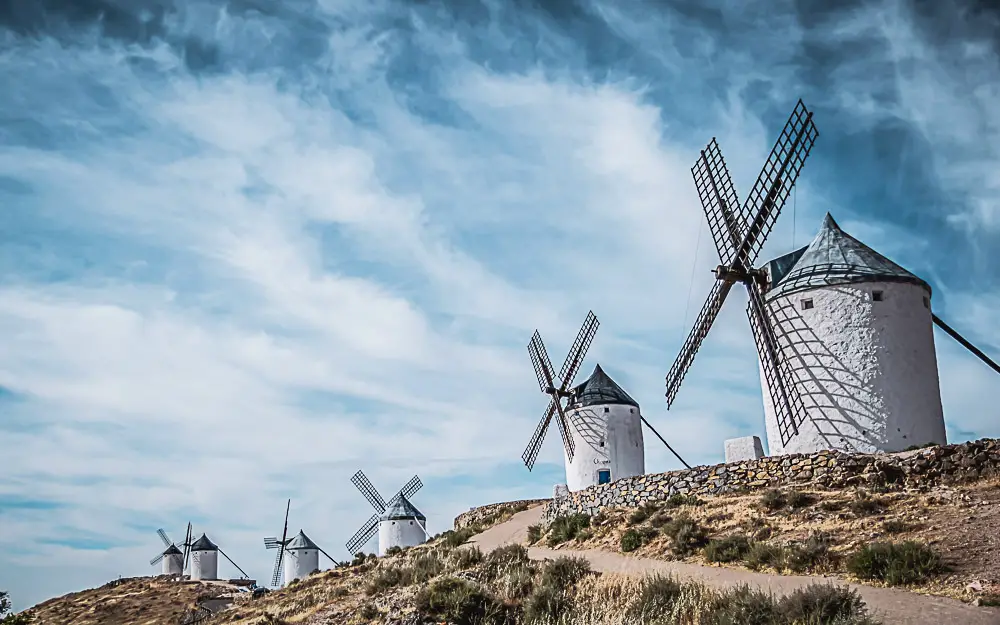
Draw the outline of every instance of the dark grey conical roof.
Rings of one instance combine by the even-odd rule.
[[[203,535],[191,545],[191,551],[218,551],[218,546],[216,545],[203,533]]]
[[[380,521],[393,520],[421,520],[425,522],[426,518],[404,495],[398,495],[379,518]]]
[[[637,402],[606,374],[598,363],[590,377],[584,382],[573,389],[572,406],[577,407],[584,407],[597,405],[614,404],[639,407]]]
[[[838,284],[865,282],[908,282],[924,286],[930,292],[930,287],[926,282],[841,230],[828,212],[820,230],[809,245],[771,261],[764,267],[769,276],[771,287],[767,294],[768,299],[804,290]]]
[[[172,555],[183,555],[181,551],[177,547],[177,546],[172,544],[161,554],[165,556]]]
[[[306,536],[301,529],[298,534],[287,544],[286,549],[289,550],[318,549],[318,546]]]

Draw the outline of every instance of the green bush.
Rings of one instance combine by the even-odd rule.
[[[581,557],[563,556],[546,563],[542,572],[541,585],[548,586],[563,590],[573,586],[591,571],[589,561]]]
[[[662,530],[664,534],[670,538],[672,542],[671,547],[676,555],[685,556],[704,546],[707,542],[707,531],[692,518],[684,514],[675,518],[663,526]]]
[[[530,562],[527,549],[523,546],[518,544],[511,544],[496,548],[485,556],[485,570],[490,577],[495,577],[501,574],[504,570],[526,565]]]
[[[857,497],[849,505],[849,509],[857,516],[865,516],[878,513],[884,511],[887,507],[887,502],[880,498],[873,498],[864,493],[858,493]]]
[[[466,569],[476,565],[483,561],[484,555],[477,545],[471,547],[456,549],[452,555],[452,561],[455,567],[459,569]]]
[[[794,572],[799,573],[807,571],[833,568],[834,557],[830,550],[832,539],[830,535],[824,532],[813,532],[803,543],[790,545],[785,551],[784,566]]]
[[[441,536],[445,545],[452,548],[458,547],[464,544],[473,536],[478,533],[475,528],[470,526],[471,527],[464,527],[457,530],[449,530],[442,533]]]
[[[590,526],[590,517],[582,513],[575,513],[570,515],[557,517],[552,522],[549,529],[549,535],[548,540],[549,546],[554,546],[574,539],[579,531]]]
[[[622,552],[631,552],[641,547],[644,543],[642,536],[634,529],[629,529],[622,534],[620,540],[620,548]]]
[[[745,585],[734,588],[720,593],[708,608],[710,615],[709,622],[728,625],[742,625],[751,624],[770,625],[779,623],[779,613],[777,603],[773,595]]]
[[[905,522],[898,520],[885,520],[882,525],[882,530],[887,533],[892,534],[896,534],[908,531],[911,529],[911,525]]]
[[[396,566],[386,566],[378,569],[372,577],[366,588],[367,594],[374,595],[389,589],[405,584],[406,575],[405,575],[402,567]]]
[[[384,556],[391,556],[401,554],[403,551],[402,547],[398,546],[393,546],[389,548],[384,552]]]
[[[640,508],[635,510],[629,515],[628,520],[628,525],[637,525],[647,520],[648,514],[645,509]]]
[[[471,582],[453,577],[444,577],[436,580],[418,592],[415,599],[415,605],[418,613],[423,617],[428,617],[455,623],[500,623],[504,621],[506,609],[498,600]]]
[[[652,527],[657,528],[661,528],[672,520],[672,516],[665,512],[660,511],[650,517],[649,522]]]
[[[813,495],[793,490],[787,493],[786,498],[786,502],[789,507],[793,509],[799,509],[815,503],[816,499]]]
[[[705,559],[711,562],[725,563],[739,561],[743,560],[750,549],[750,542],[746,535],[740,534],[734,534],[721,539],[710,540],[704,549]]]
[[[779,571],[783,569],[785,557],[785,550],[781,546],[768,543],[759,542],[751,545],[745,557],[745,563],[748,568],[757,571],[769,568]]]
[[[927,545],[911,541],[906,541],[901,543],[874,543],[863,547],[849,558],[847,566],[848,570],[860,579],[881,581],[891,585],[911,584],[923,581],[944,569],[939,555]]]
[[[786,621],[794,623],[820,624],[833,623],[850,623],[852,619],[864,619],[867,615],[867,610],[864,602],[858,593],[846,586],[837,586],[830,584],[815,583],[806,587],[797,589],[779,601],[779,611]]]
[[[682,584],[673,578],[659,574],[652,574],[642,579],[638,597],[632,602],[627,610],[627,616],[640,623],[658,622],[660,618],[669,616],[673,606],[681,595],[682,591]]]
[[[566,592],[551,586],[542,585],[535,589],[529,596],[524,604],[524,620],[528,623],[550,623],[557,622],[572,610],[572,603]]]
[[[833,501],[824,501],[819,504],[820,509],[825,512],[835,512],[841,510],[844,506],[843,502]]]
[[[785,495],[783,492],[777,489],[769,489],[763,493],[760,499],[760,503],[763,508],[770,511],[776,511],[785,507],[787,502]]]
[[[366,603],[359,608],[358,613],[359,618],[369,621],[373,620],[379,617],[380,613],[375,606]]]
[[[424,552],[416,556],[404,571],[405,581],[407,585],[424,583],[442,573],[445,568],[445,564],[436,554],[429,552]]]
[[[541,539],[542,535],[542,526],[539,524],[535,524],[528,526],[527,531],[528,540],[529,544],[535,544]]]
[[[689,494],[676,493],[667,498],[664,504],[666,508],[676,508],[682,506],[695,506],[702,505],[704,502],[695,495]]]

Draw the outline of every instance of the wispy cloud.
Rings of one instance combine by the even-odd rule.
[[[761,400],[753,347],[738,293],[728,302],[670,415],[663,411],[663,378],[710,284],[715,257],[688,172],[694,153],[717,135],[740,191],[746,194],[789,107],[801,96],[815,109],[822,137],[763,256],[779,254],[810,239],[824,211],[832,210],[847,229],[935,284],[935,308],[985,347],[1000,347],[990,316],[1000,288],[988,261],[997,244],[996,183],[996,51],[981,14],[919,15],[901,3],[814,12],[792,2],[761,8],[683,2],[641,15],[614,3],[431,5],[319,1],[260,3],[179,0],[132,12],[102,0],[74,3],[46,0],[0,16],[0,83],[18,86],[0,100],[0,202],[6,209],[0,256],[1,401],[5,472],[0,485],[0,582],[21,606],[121,575],[143,574],[160,544],[150,528],[164,526],[178,540],[189,519],[260,580],[273,562],[260,539],[279,530],[283,499],[292,497],[292,520],[333,554],[372,511],[347,480],[360,467],[386,492],[418,473],[427,485],[415,498],[437,532],[464,508],[496,500],[547,495],[561,474],[559,443],[549,441],[533,474],[518,461],[542,408],[523,346],[536,326],[559,359],[589,308],[603,321],[585,370],[599,359],[689,462],[719,462],[723,436],[761,433]],[[1000,435],[984,398],[992,375],[941,335],[938,342],[947,415],[953,436]],[[650,436],[646,463],[651,472],[679,466]],[[944,40],[933,20],[944,20],[961,39]]]

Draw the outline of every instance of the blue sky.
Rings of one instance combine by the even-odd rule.
[[[189,519],[257,579],[267,579],[273,559],[261,539],[279,532],[285,497],[292,497],[291,521],[334,555],[372,512],[348,479],[360,467],[387,494],[418,473],[426,485],[414,498],[436,533],[470,505],[549,494],[562,473],[558,441],[548,440],[534,473],[520,465],[520,454],[544,408],[524,346],[537,326],[558,361],[590,308],[603,322],[583,372],[598,362],[641,403],[646,416],[691,463],[719,462],[724,437],[764,433],[755,353],[738,290],[731,296],[672,409],[665,411],[664,377],[709,287],[716,258],[689,173],[699,149],[717,136],[741,194],[749,189],[779,129],[799,96],[814,110],[821,136],[761,258],[772,258],[808,241],[830,210],[843,228],[932,283],[934,310],[989,353],[1000,353],[1000,278],[994,268],[1000,236],[1000,95],[995,16],[961,2],[918,14],[906,3],[732,2],[397,2],[389,0],[85,0],[0,3],[0,197],[4,224],[0,231],[0,442],[0,583],[19,608],[116,577],[152,573],[146,563],[160,548],[156,526],[178,539]],[[986,400],[998,379],[944,335],[936,333],[949,435],[955,440],[1000,435],[996,409]],[[660,472],[680,465],[649,435],[646,468]]]

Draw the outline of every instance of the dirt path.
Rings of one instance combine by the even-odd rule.
[[[585,557],[595,571],[633,575],[641,575],[656,572],[675,575],[680,578],[697,580],[716,587],[729,587],[740,584],[753,585],[776,594],[785,594],[814,582],[826,580],[842,584],[847,583],[835,577],[776,575],[733,569],[626,556],[622,554],[595,550],[558,550],[530,547],[529,556],[536,560],[567,555]],[[896,589],[847,584],[862,596],[871,611],[881,617],[886,625],[925,625],[929,624],[1000,625],[1000,609],[975,607],[951,599],[918,594]],[[504,545],[514,543],[527,544],[527,527],[540,521],[543,507],[539,506],[517,514],[507,522],[497,525],[469,540],[485,552]]]

